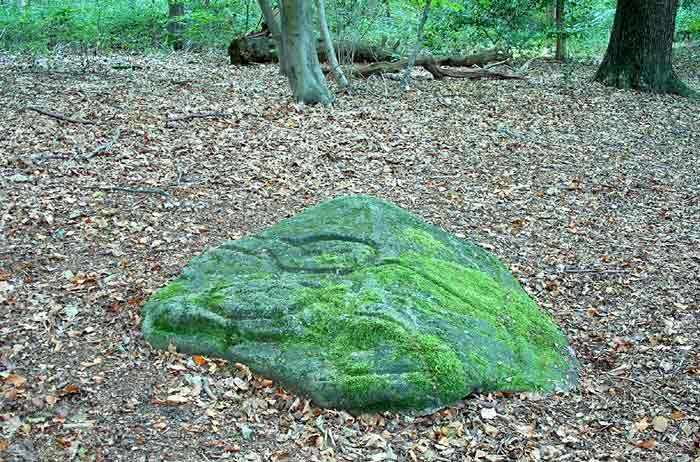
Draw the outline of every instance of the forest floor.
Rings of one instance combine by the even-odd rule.
[[[607,89],[591,81],[595,66],[532,61],[526,81],[415,80],[408,94],[400,95],[395,79],[358,82],[353,96],[339,95],[333,110],[292,104],[287,87],[274,66],[230,67],[219,57],[184,54],[166,57],[52,58],[32,66],[28,60],[0,55],[0,283],[0,460],[5,461],[486,461],[699,461],[700,453],[700,104],[687,99]],[[476,395],[433,415],[414,417],[391,413],[357,416],[317,407],[282,390],[245,368],[216,359],[152,350],[139,333],[143,302],[206,248],[253,233],[331,197],[359,193],[380,196],[449,231],[481,244],[504,260],[531,295],[557,320],[569,337],[582,365],[578,390],[546,397],[531,393]],[[681,50],[676,60],[679,77],[700,91],[700,48]],[[172,118],[204,112],[225,112],[229,116],[165,122]],[[26,108],[30,106],[92,124],[73,123]]]

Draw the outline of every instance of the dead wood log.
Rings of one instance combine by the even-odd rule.
[[[416,60],[416,66],[422,67],[432,75],[436,80],[440,80],[446,77],[456,78],[477,79],[523,80],[522,76],[506,74],[482,68],[459,70],[447,69],[438,65],[442,62],[429,57],[421,57]],[[402,71],[405,67],[408,61],[404,59],[396,62],[381,62],[355,68],[350,71],[351,75],[362,78],[366,78],[372,75],[388,73],[396,73]]]
[[[275,41],[267,31],[250,34],[242,37],[235,38],[230,44],[228,48],[228,53],[231,65],[247,65],[253,63],[272,63],[278,60]]]
[[[268,31],[254,33],[234,39],[229,46],[228,53],[231,65],[247,65],[253,63],[277,63],[278,57],[275,41]],[[347,41],[338,41],[333,44],[341,61],[358,62],[368,63],[393,60],[398,43],[393,47],[377,46],[364,43],[358,43]],[[320,62],[326,62],[326,51],[321,40],[318,40],[317,47]]]
[[[436,59],[436,65],[452,67],[469,67],[476,66],[483,67],[487,64],[501,61],[505,61],[511,58],[511,55],[498,49],[486,49],[471,55],[463,56],[451,56],[449,57]]]

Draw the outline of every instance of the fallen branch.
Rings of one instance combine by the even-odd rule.
[[[446,77],[457,78],[463,78],[475,80],[480,79],[519,80],[525,80],[524,76],[506,74],[481,68],[462,70],[457,70],[447,69],[439,66],[439,62],[430,57],[421,57],[416,60],[416,66],[422,67],[431,74],[436,80],[440,80]],[[376,63],[361,67],[357,67],[351,71],[352,75],[364,78],[377,74],[390,73],[398,73],[406,67],[407,59],[395,62],[384,62]]]
[[[110,142],[104,144],[99,146],[91,153],[82,157],[82,160],[89,160],[97,155],[107,151],[112,150],[111,149],[118,139],[121,133],[121,129],[116,129],[116,130]]]
[[[159,194],[165,197],[170,197],[171,195],[167,191],[157,188],[137,188],[115,187],[103,187],[96,186],[92,187],[89,187],[89,189],[93,189],[112,192],[121,192],[143,194]]]
[[[142,70],[144,66],[132,64],[113,64],[111,67],[116,70]]]
[[[561,272],[569,274],[584,273],[591,273],[604,274],[608,273],[612,274],[619,273],[629,273],[629,270],[623,270],[613,269],[609,270],[592,268],[593,269],[578,269],[572,268],[574,269],[565,269]]]
[[[209,113],[199,113],[191,114],[183,116],[175,117],[166,119],[166,128],[170,128],[170,124],[173,122],[186,121],[198,118],[228,118],[232,116],[230,113],[212,112]]]
[[[96,123],[92,121],[76,119],[69,118],[61,114],[56,113],[32,106],[27,106],[25,109],[31,110],[50,117],[65,121],[66,122],[78,124],[95,125]]]

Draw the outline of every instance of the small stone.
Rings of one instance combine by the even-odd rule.
[[[662,416],[656,416],[652,421],[652,425],[655,431],[662,433],[666,431],[668,427],[668,419]]]

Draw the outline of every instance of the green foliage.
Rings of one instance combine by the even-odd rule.
[[[679,10],[676,23],[676,38],[679,40],[700,40],[700,1],[695,1],[694,3],[688,2],[683,2],[683,7]]]
[[[0,49],[28,49],[36,51],[45,51],[60,45],[105,49],[145,50],[164,47],[166,43],[168,18],[168,5],[166,1],[108,0],[96,0],[90,3],[79,0],[57,0],[50,3],[27,2],[27,7],[21,12],[15,5],[0,7]],[[185,16],[178,19],[185,24],[183,38],[187,47],[197,49],[226,47],[233,36],[242,34],[256,27],[260,16],[255,0],[212,0],[207,6],[199,0],[192,0],[185,3]]]
[[[28,1],[21,11],[13,0],[0,5],[0,48],[45,51],[61,46],[101,49],[147,50],[168,47],[173,41],[167,32],[168,19],[168,2],[163,0],[40,0]],[[495,46],[520,52],[539,54],[553,48],[558,33],[553,20],[553,0],[434,0],[424,35],[424,47],[436,55],[467,53],[474,49]],[[415,43],[415,33],[425,0],[376,0],[371,12],[369,0],[327,0],[327,15],[333,33],[338,40],[354,42],[398,44],[397,55],[406,55]],[[257,29],[260,21],[260,13],[256,0],[185,0],[185,15],[177,19],[183,26],[182,41],[187,49],[225,48],[232,38]],[[606,46],[615,12],[615,0],[565,0],[564,30],[569,51],[577,55],[599,54]],[[700,0],[683,0],[677,19],[677,40],[700,39]]]

